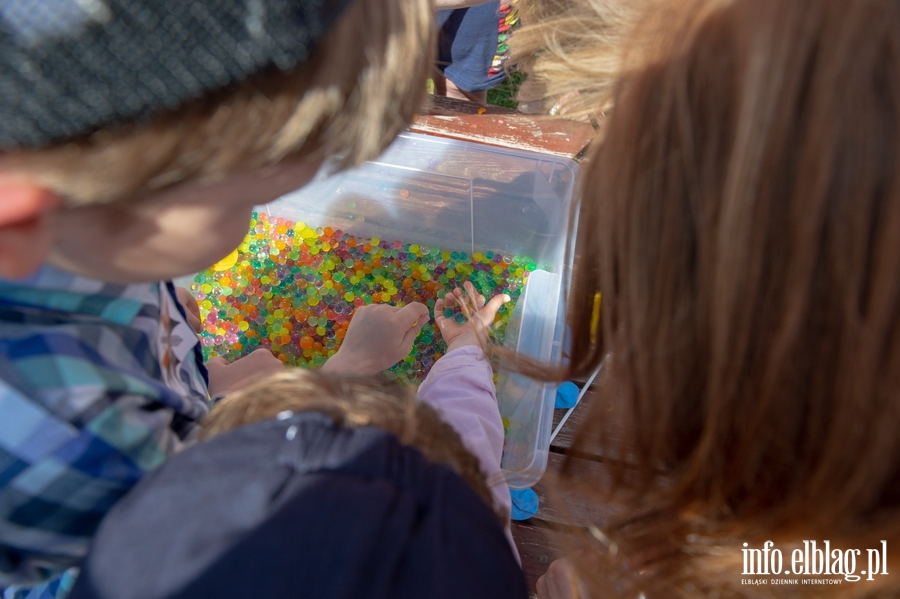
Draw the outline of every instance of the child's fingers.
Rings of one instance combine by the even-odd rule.
[[[481,312],[484,321],[488,323],[492,322],[498,311],[503,305],[511,300],[510,296],[505,294],[500,294],[493,297],[484,307]]]
[[[466,281],[464,285],[466,293],[471,304],[476,310],[481,308],[485,303],[485,297],[479,293],[470,281]]]
[[[419,330],[429,319],[429,311],[426,305],[419,302],[412,302],[394,312],[394,317],[395,321],[405,328],[411,330],[415,330],[417,335]]]

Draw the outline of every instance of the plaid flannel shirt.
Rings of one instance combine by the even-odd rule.
[[[207,377],[197,336],[191,329],[170,284],[108,285],[45,267],[28,279],[14,282],[0,280],[0,589],[5,589],[4,597],[65,597],[77,571],[63,572],[84,557],[94,532],[103,516],[139,479],[192,439],[197,420],[208,411]]]

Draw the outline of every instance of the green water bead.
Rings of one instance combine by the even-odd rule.
[[[450,308],[444,308],[443,312],[443,316],[448,319],[453,317],[454,311]]]

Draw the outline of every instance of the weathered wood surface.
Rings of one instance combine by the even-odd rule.
[[[596,134],[591,124],[547,117],[523,114],[510,109],[493,106],[483,106],[474,103],[432,95],[425,114],[418,116],[410,129],[415,132],[482,143],[510,148],[570,157],[578,153]]]

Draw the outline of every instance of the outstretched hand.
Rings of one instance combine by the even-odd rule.
[[[435,305],[435,321],[447,345],[447,351],[468,345],[479,345],[479,336],[486,334],[493,322],[500,308],[511,299],[508,295],[502,294],[494,296],[487,303],[484,296],[477,293],[473,284],[468,281],[464,283],[465,292],[461,289],[457,288],[445,295],[444,299],[438,299]],[[460,323],[453,318],[445,316],[443,312],[446,307],[452,309],[456,305],[468,307],[469,318]]]
[[[206,362],[209,378],[208,390],[211,396],[220,396],[232,393],[270,375],[284,370],[284,364],[267,349],[261,348],[230,363],[219,357],[212,357]]]
[[[372,375],[390,368],[409,354],[412,349],[414,341],[421,329],[429,320],[429,310],[423,303],[413,302],[401,308],[385,304],[374,304],[360,307],[354,314],[346,335],[337,353],[329,359],[322,368],[323,371],[344,374]]]

